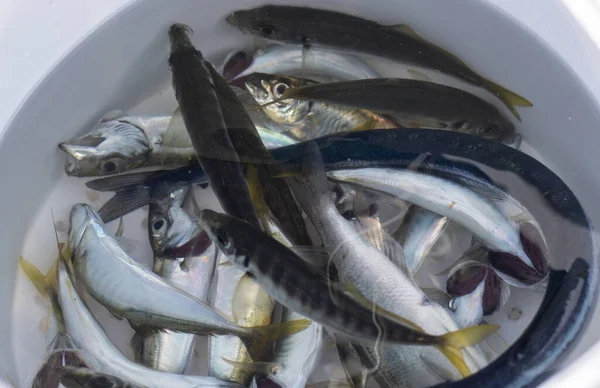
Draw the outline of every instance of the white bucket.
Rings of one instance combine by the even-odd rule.
[[[169,46],[166,32],[169,25],[178,22],[190,25],[194,31],[193,41],[208,59],[217,64],[232,50],[253,47],[253,40],[227,25],[222,18],[233,10],[259,5],[263,1],[235,0],[208,3],[195,0],[181,0],[174,3],[161,0],[144,0],[132,4],[107,21],[73,50],[32,93],[13,118],[0,143],[0,176],[7,177],[3,197],[5,222],[0,224],[0,244],[4,257],[3,280],[0,284],[0,305],[12,313],[0,316],[0,379],[3,373],[21,386],[38,365],[49,339],[40,324],[48,313],[17,266],[17,257],[22,254],[46,271],[55,257],[54,238],[49,208],[53,210],[58,220],[65,220],[70,206],[77,200],[99,204],[106,198],[87,198],[81,181],[64,177],[64,156],[55,145],[90,128],[103,114],[112,109],[123,109],[133,113],[171,114],[175,106],[167,63]],[[423,36],[462,58],[481,74],[526,97],[535,104],[533,108],[520,109],[522,120],[516,128],[531,148],[531,153],[560,175],[575,193],[596,224],[600,224],[600,207],[596,198],[600,188],[600,175],[595,172],[600,133],[597,129],[600,110],[582,82],[546,44],[491,4],[483,1],[465,0],[447,1],[423,0],[408,2],[380,0],[375,7],[371,2],[335,0],[322,1],[308,0],[301,4],[340,10],[391,25],[407,23]],[[130,335],[122,330],[125,324],[112,322],[105,328],[124,350]],[[144,214],[139,211],[127,220],[126,228],[146,238],[140,226]],[[597,340],[598,330],[590,330],[590,334],[577,350],[579,354]],[[104,324],[112,320],[105,313],[100,319]],[[532,316],[536,311],[524,311]]]

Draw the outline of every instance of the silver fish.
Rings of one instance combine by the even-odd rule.
[[[481,323],[484,316],[493,314],[506,303],[510,295],[510,287],[497,275],[495,270],[489,264],[473,261],[467,261],[453,268],[449,275],[447,282],[447,292],[453,297],[449,304],[450,309],[453,310],[458,321],[465,327]]]
[[[89,133],[74,139],[60,143],[59,148],[67,154],[65,169],[67,175],[80,177],[103,176],[112,175],[141,168],[174,168],[196,163],[196,156],[181,116],[181,112],[178,108],[172,116],[133,116],[117,111],[109,112]],[[270,120],[249,93],[240,89],[235,89],[245,105],[266,147],[273,148],[294,144],[294,140],[280,133],[280,126]]]
[[[242,387],[238,384],[221,381],[212,377],[196,376],[189,376],[158,371],[133,362],[123,355],[119,350],[110,340],[100,325],[89,310],[81,297],[78,293],[62,261],[58,270],[58,292],[60,305],[63,311],[67,329],[77,347],[89,353],[97,363],[97,368],[100,372],[110,374],[140,386],[162,388],[166,387],[181,388],[212,387]]]
[[[512,140],[515,130],[514,125],[502,115],[497,108],[479,97],[460,89],[419,80],[390,78],[379,78],[320,84],[300,84],[284,89],[285,82],[278,84],[277,101],[271,109],[288,105],[295,105],[297,110],[309,103],[322,104],[327,107],[338,106],[338,110],[346,109],[347,111],[352,109],[388,115],[399,126],[428,128],[462,132],[494,140],[503,141]]]
[[[412,64],[442,72],[474,85],[484,88],[496,96],[519,118],[515,106],[532,106],[529,101],[515,93],[481,76],[467,66],[463,61],[452,54],[419,36],[408,25],[396,26],[385,26],[374,21],[335,11],[307,7],[276,5],[267,5],[256,8],[236,11],[226,18],[228,23],[246,32],[277,42],[334,48],[377,56]]]
[[[114,376],[103,373],[97,372],[87,368],[63,367],[60,371],[62,376],[61,380],[61,384],[68,388],[143,388],[139,386],[132,384]]]
[[[300,140],[306,140],[333,133],[355,130],[362,130],[380,128],[395,128],[399,125],[392,119],[380,114],[360,108],[347,107],[326,102],[291,99],[285,99],[263,107],[264,111],[273,121],[285,125],[286,133]],[[246,88],[260,105],[268,104],[282,97],[289,88],[297,88],[310,81],[285,76],[260,73],[254,73],[244,77]]]
[[[319,153],[304,160],[305,175],[293,178],[288,180],[298,201],[317,230],[325,246],[335,250],[331,260],[336,266],[341,282],[355,285],[363,295],[382,307],[413,322],[427,332],[433,334],[442,334],[460,328],[450,313],[436,303],[429,300],[419,288],[379,250],[364,242],[354,228],[338,213],[326,183],[322,163],[319,159]],[[394,354],[397,359],[403,361],[395,365],[404,382],[417,386],[432,385],[443,381],[436,377],[423,372],[429,367],[424,363],[424,357],[456,379],[476,371],[485,365],[485,356],[475,347],[464,348],[462,354],[467,365],[457,366],[461,363],[451,362],[436,349],[410,346],[392,348],[384,347],[385,352]]]
[[[467,188],[445,179],[412,171],[387,168],[364,168],[360,169],[331,171],[328,175],[332,180],[339,182],[352,183],[363,187],[393,195],[436,213],[447,217],[468,229],[495,251],[499,261],[504,259],[523,263],[519,268],[527,272],[526,277],[530,284],[539,282],[546,276],[547,267],[542,256],[538,254],[531,257],[525,252],[523,244],[523,237],[517,224],[508,218],[488,199]]]
[[[401,226],[393,235],[403,247],[406,269],[414,276],[419,270],[430,251],[444,231],[448,222],[448,218],[437,214],[416,206],[411,206],[404,218]]]
[[[250,341],[267,338],[273,340],[303,329],[307,326],[307,322],[301,322],[290,331],[287,330],[288,325],[247,328],[237,325],[205,302],[174,286],[157,275],[143,268],[130,258],[113,237],[107,233],[98,215],[88,205],[78,204],[71,209],[71,228],[69,234],[69,246],[76,276],[90,294],[114,314],[142,324],[178,331],[204,335],[213,334],[233,334]]]
[[[182,290],[202,300],[207,300],[219,252],[208,238],[205,232],[200,229],[195,219],[198,210],[191,187],[187,187],[172,193],[167,199],[154,201],[150,205],[148,220],[148,228],[151,244],[154,250],[154,272]],[[134,352],[142,363],[154,369],[174,373],[184,373],[193,352],[195,335],[165,330],[158,332],[137,333],[132,341]]]
[[[358,57],[350,54],[343,54],[311,47],[306,48],[301,45],[271,45],[265,48],[257,50],[254,54],[250,65],[243,71],[233,78],[236,79],[255,73],[263,73],[284,75],[315,79],[320,81],[335,80],[339,81],[372,78],[377,78],[378,74],[368,65]]]

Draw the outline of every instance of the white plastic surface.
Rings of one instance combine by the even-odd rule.
[[[75,51],[35,90],[0,140],[0,176],[4,177],[2,196],[5,222],[0,225],[0,245],[4,259],[0,287],[0,306],[15,313],[0,317],[0,375],[6,374],[19,385],[41,353],[39,322],[45,311],[34,301],[32,288],[27,295],[13,293],[25,279],[17,274],[16,260],[23,247],[31,260],[49,265],[54,252],[53,237],[48,212],[39,212],[41,206],[53,203],[47,194],[58,184],[64,193],[81,187],[81,182],[62,179],[62,158],[55,146],[57,142],[87,128],[107,110],[117,108],[129,109],[168,84],[166,27],[174,21],[190,24],[195,31],[194,41],[210,60],[220,58],[231,49],[250,44],[251,40],[225,25],[222,18],[230,9],[251,7],[260,1],[207,2],[180,0],[175,8],[170,2],[155,0],[132,2],[125,0],[105,0],[84,6],[73,0],[37,1],[4,1],[0,5],[0,90],[3,102],[0,106],[0,128],[5,127],[25,96],[60,58],[96,25],[127,3],[135,3],[122,15],[103,26],[86,44]],[[576,193],[596,224],[600,226],[600,207],[596,198],[600,188],[600,175],[596,172],[600,139],[599,123],[600,79],[598,72],[600,52],[569,12],[588,0],[573,0],[567,7],[559,1],[539,0],[458,0],[447,2],[428,0],[408,1],[380,0],[374,8],[370,2],[330,0],[325,4],[389,24],[408,23],[423,35],[456,53],[483,74],[529,98],[536,107],[522,111],[523,123],[519,128],[527,141]],[[578,350],[583,351],[599,338],[600,325],[592,323]],[[154,113],[167,113],[172,96],[165,94],[164,100],[147,107]],[[28,234],[36,238],[23,241],[35,217],[47,230]],[[584,386],[598,386],[598,380],[588,379]],[[326,2],[312,0],[301,3],[321,5]],[[56,207],[55,214],[65,214],[66,208]],[[30,339],[29,343],[18,342],[14,335],[19,331],[18,339]],[[525,31],[541,35],[541,42]],[[569,60],[567,66],[554,50]],[[565,380],[574,383],[576,379],[572,377]],[[581,370],[594,371],[593,366]]]

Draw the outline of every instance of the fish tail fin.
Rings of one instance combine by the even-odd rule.
[[[474,345],[482,341],[498,330],[500,326],[493,324],[482,324],[451,332],[441,336],[443,342],[442,346],[457,349],[462,349],[462,348]]]
[[[471,372],[465,361],[460,349],[479,343],[497,331],[499,327],[498,325],[488,324],[483,324],[481,325],[474,326],[448,333],[442,336],[442,343],[436,347],[453,365],[463,377],[469,376]]]
[[[281,367],[278,363],[264,362],[239,362],[235,361],[222,357],[223,361],[228,364],[238,369],[243,371],[257,373],[261,373],[266,375],[277,374]]]
[[[485,80],[484,86],[486,90],[498,97],[507,107],[519,121],[521,120],[520,116],[515,107],[517,106],[528,107],[534,106],[533,104],[525,98],[513,92],[494,82],[489,80]]]
[[[312,218],[315,212],[321,212],[324,206],[334,206],[333,198],[327,184],[327,179],[323,159],[315,142],[309,148],[310,152],[302,156],[300,160],[300,173],[294,172],[286,174],[286,180],[291,189],[296,199],[305,212]]]
[[[300,332],[307,328],[312,322],[307,319],[299,319],[281,323],[259,326],[250,327],[252,338],[264,340],[272,342]]]
[[[246,348],[250,356],[254,360],[258,360],[263,356],[258,349],[269,345],[282,338],[284,338],[297,333],[307,328],[311,323],[311,321],[307,319],[300,319],[281,323],[250,327],[244,328],[244,332],[239,336]],[[260,344],[260,346],[253,346],[256,344]]]
[[[33,264],[21,256],[19,262],[21,268],[34,287],[35,287],[42,296],[49,299],[56,288],[56,273],[58,261],[54,263],[48,273],[45,275]]]

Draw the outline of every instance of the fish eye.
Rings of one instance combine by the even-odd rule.
[[[269,25],[263,25],[259,27],[259,29],[260,33],[264,36],[270,36],[275,30],[275,28],[273,26]]]
[[[166,222],[164,218],[157,218],[152,224],[152,228],[154,233],[156,233],[161,232],[164,228],[166,224]]]
[[[102,163],[101,167],[103,172],[107,173],[111,173],[115,172],[117,167],[115,163],[112,161],[107,161],[103,163]]]
[[[274,96],[277,98],[280,98],[285,92],[288,88],[288,85],[287,85],[283,83],[277,83],[273,88],[274,92]]]

